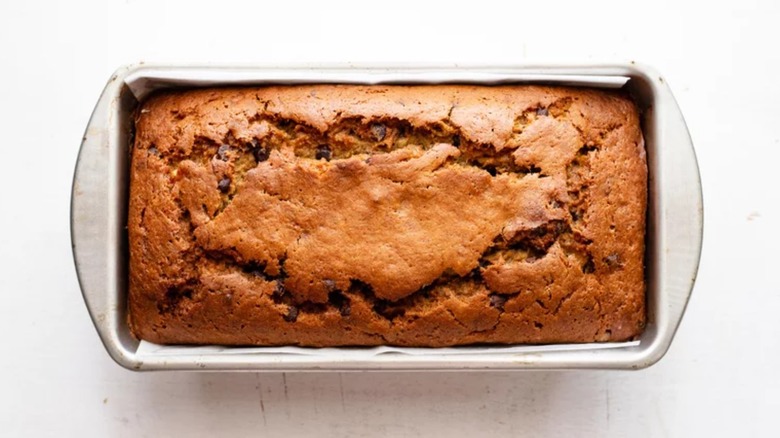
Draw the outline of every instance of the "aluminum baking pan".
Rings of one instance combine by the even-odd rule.
[[[74,176],[71,205],[71,230],[74,259],[83,296],[99,335],[111,357],[122,366],[135,370],[229,370],[242,371],[539,369],[641,369],[658,361],[667,352],[686,308],[696,276],[702,243],[703,208],[700,178],[692,142],[678,105],[663,78],[650,68],[632,63],[619,65],[521,66],[452,68],[448,67],[403,68],[389,67],[331,67],[261,68],[257,67],[134,65],[120,68],[109,80],[94,110],[81,145]],[[450,82],[490,84],[501,83],[543,83],[615,88],[627,87],[642,110],[642,126],[648,154],[649,182],[646,261],[648,324],[639,341],[610,348],[597,344],[572,346],[513,348],[494,347],[435,349],[301,349],[291,352],[284,349],[165,347],[149,350],[132,337],[127,326],[127,278],[128,256],[126,232],[129,155],[133,111],[146,94],[159,88],[219,85],[258,85],[274,83],[445,83]]]

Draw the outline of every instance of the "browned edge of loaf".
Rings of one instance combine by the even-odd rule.
[[[644,239],[647,190],[647,169],[637,107],[621,92],[559,87],[442,85],[426,86],[308,85],[180,90],[157,93],[145,100],[136,116],[136,135],[132,152],[128,230],[130,248],[129,323],[135,337],[161,344],[347,346],[394,345],[435,347],[483,343],[498,344],[624,341],[639,336],[645,325]]]

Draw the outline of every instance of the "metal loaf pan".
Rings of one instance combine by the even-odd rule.
[[[109,80],[95,108],[81,145],[73,182],[71,208],[71,230],[74,259],[83,296],[97,330],[109,354],[118,364],[133,370],[226,370],[243,371],[540,369],[602,368],[607,369],[641,369],[658,361],[668,349],[685,310],[695,280],[701,250],[703,211],[700,179],[694,150],[685,122],[668,86],[653,69],[632,63],[619,65],[520,66],[455,68],[334,67],[322,68],[257,68],[253,67],[133,65],[120,68]],[[132,337],[126,324],[127,270],[126,215],[128,200],[128,175],[133,111],[147,94],[159,88],[284,83],[445,83],[449,82],[488,84],[505,83],[539,83],[614,88],[627,87],[640,106],[649,167],[649,193],[646,261],[648,324],[639,342],[617,348],[598,348],[594,344],[565,348],[508,349],[497,347],[466,349],[414,349],[413,353],[397,349],[381,354],[356,354],[356,349],[306,349],[305,355],[281,351],[258,353],[257,349],[191,350],[198,347],[164,347],[153,354],[138,349],[140,343]]]

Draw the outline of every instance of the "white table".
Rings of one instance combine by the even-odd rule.
[[[8,1],[0,3],[0,152],[0,331],[6,349],[0,357],[0,436],[214,436],[220,430],[248,436],[473,436],[483,432],[498,436],[534,435],[583,436],[777,436],[775,421],[780,409],[780,317],[780,190],[780,57],[778,53],[780,2],[744,1],[698,6],[657,0],[635,10],[623,2],[539,2],[514,6],[486,1],[441,9],[418,2],[284,4],[256,5],[224,2],[220,7],[191,2],[117,1],[68,2]],[[362,374],[239,374],[130,373],[114,364],[102,348],[81,299],[71,259],[68,217],[71,178],[80,138],[98,95],[115,66],[138,61],[283,63],[305,62],[518,63],[637,60],[657,67],[670,83],[686,116],[699,156],[705,195],[705,241],[699,279],[687,313],[669,353],[658,365],[641,372],[408,373]]]

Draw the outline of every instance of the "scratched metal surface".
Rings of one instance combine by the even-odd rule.
[[[323,3],[306,7],[286,1],[237,8],[137,1],[0,2],[0,48],[3,54],[0,94],[0,124],[3,156],[0,163],[0,331],[5,349],[0,357],[0,436],[208,437],[227,430],[234,436],[469,436],[490,434],[494,436],[775,436],[780,389],[777,311],[780,306],[780,278],[777,274],[780,210],[776,179],[780,150],[778,52],[767,48],[780,37],[776,24],[780,3],[764,1],[712,2],[703,16],[700,3],[661,0],[637,12],[622,2],[534,2],[469,5],[434,6],[400,1],[373,8]],[[117,366],[104,352],[80,296],[69,247],[68,214],[72,168],[84,125],[107,76],[116,66],[132,60],[236,62],[400,61],[421,62],[569,61],[573,59],[642,60],[664,72],[683,110],[698,150],[706,206],[704,254],[692,301],[668,355],[659,364],[640,372],[541,372],[519,373],[242,374],[132,373]]]

